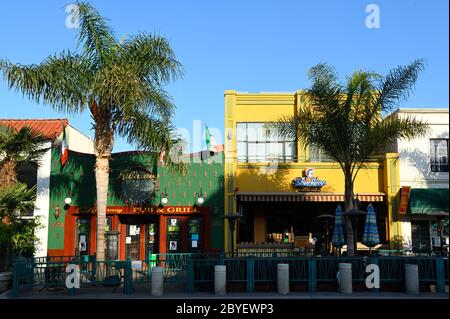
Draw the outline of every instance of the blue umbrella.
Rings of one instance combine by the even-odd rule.
[[[340,248],[341,247],[345,244],[345,241],[343,229],[344,225],[344,221],[342,213],[342,209],[341,205],[338,205],[335,212],[335,225],[334,225],[332,241],[333,246]]]
[[[367,208],[367,212],[364,230],[362,239],[362,243],[367,246],[371,248],[380,243],[378,230],[377,225],[376,216],[374,208],[372,204],[369,204]]]

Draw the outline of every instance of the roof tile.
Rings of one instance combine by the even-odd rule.
[[[28,126],[42,134],[48,139],[53,141],[61,134],[63,130],[68,124],[68,119],[0,119],[0,124],[8,126],[13,128],[16,130],[20,130],[23,126]]]

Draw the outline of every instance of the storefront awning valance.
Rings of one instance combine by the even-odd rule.
[[[241,192],[236,194],[237,195],[237,199],[246,202],[306,202],[310,201],[317,202],[344,202],[344,193],[332,193],[312,192],[268,193],[245,193]],[[356,197],[359,201],[366,202],[380,202],[384,201],[384,193],[358,193]]]
[[[410,195],[409,207],[408,212],[412,214],[423,215],[436,215],[436,216],[448,214],[449,210],[449,188],[434,188],[424,189],[412,188]]]

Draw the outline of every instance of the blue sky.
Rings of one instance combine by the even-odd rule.
[[[329,62],[343,76],[358,68],[367,68],[383,75],[391,68],[408,63],[417,58],[426,58],[427,66],[417,83],[414,95],[400,107],[449,107],[449,67],[448,0],[420,1],[350,1],[252,0],[140,1],[130,0],[118,2],[101,0],[92,2],[102,14],[109,19],[119,38],[141,32],[155,32],[168,38],[185,70],[185,76],[167,88],[177,106],[174,122],[176,126],[192,131],[194,119],[223,131],[223,91],[229,89],[252,92],[269,91],[294,91],[308,86],[307,69],[320,62]],[[66,13],[64,8],[71,1],[5,1],[0,8],[0,57],[24,64],[38,63],[49,55],[68,49],[74,50],[76,46],[75,31],[65,27]],[[69,118],[71,124],[89,136],[93,136],[89,114],[77,115],[55,113],[49,106],[37,104],[8,89],[2,79],[0,86],[0,118]],[[380,9],[380,29],[366,28],[366,5],[376,3]],[[133,146],[118,138],[114,151],[132,150]],[[216,141],[221,142],[221,137],[216,133]]]

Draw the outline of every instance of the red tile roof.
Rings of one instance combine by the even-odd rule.
[[[47,138],[52,141],[62,133],[64,127],[68,126],[68,119],[0,119],[0,124],[8,126],[18,130],[25,126],[28,126],[44,135]]]

